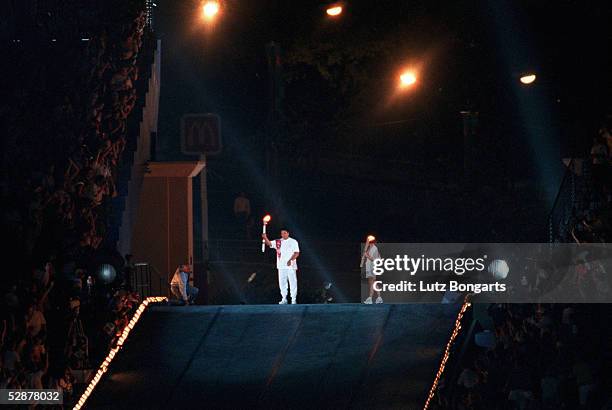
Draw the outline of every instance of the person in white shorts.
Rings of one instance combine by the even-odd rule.
[[[365,260],[365,265],[366,277],[368,281],[369,289],[369,294],[368,298],[363,302],[366,304],[373,304],[374,287],[374,283],[376,279],[376,276],[373,270],[374,268],[374,260],[381,258],[379,251],[376,245],[376,238],[372,236],[368,236],[364,253],[361,261]],[[376,291],[377,295],[375,303],[383,303],[383,299],[382,299],[379,291]]]
[[[271,248],[276,250],[277,258],[277,264],[279,284],[280,291],[282,298],[279,304],[287,304],[288,284],[290,292],[292,304],[297,304],[297,294],[298,290],[297,279],[297,259],[300,253],[298,242],[294,239],[289,237],[289,231],[286,229],[281,229],[281,239],[277,239],[271,242],[268,238],[266,234],[262,234],[265,244]]]

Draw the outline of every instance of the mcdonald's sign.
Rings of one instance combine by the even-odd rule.
[[[181,145],[183,153],[189,155],[212,155],[220,153],[222,148],[221,140],[220,117],[215,114],[208,113],[206,114],[187,114],[182,117],[181,122]]]

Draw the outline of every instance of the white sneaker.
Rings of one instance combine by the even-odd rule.
[[[366,304],[370,304],[374,303],[372,301],[372,297],[368,297],[363,303]]]
[[[377,304],[381,304],[383,303],[383,299],[379,296],[379,298],[378,296],[375,302]]]
[[[296,298],[292,298],[291,304],[297,304],[297,299]]]
[[[284,305],[282,304],[286,304],[288,303],[286,298],[284,298],[277,304]]]

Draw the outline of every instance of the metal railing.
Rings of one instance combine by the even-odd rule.
[[[582,159],[572,158],[566,165],[565,172],[554,202],[548,217],[549,242],[567,242],[571,241],[571,235],[572,227],[575,223],[580,213],[588,209],[591,192],[591,165],[589,159]]]
[[[172,273],[161,274],[154,266],[148,263],[142,262],[134,264],[135,268],[134,271],[130,278],[130,285],[134,291],[138,292],[143,299],[147,297],[158,296],[168,296],[168,285],[170,281],[170,276]]]
[[[553,243],[561,239],[562,241],[567,235],[566,230],[572,216],[576,193],[575,190],[575,174],[573,170],[575,162],[573,157],[569,162],[565,171],[562,181],[548,216],[549,242]]]
[[[140,294],[142,298],[145,298],[151,296],[151,268],[149,264],[145,263],[135,263],[135,269],[131,278],[130,277],[131,282],[130,284],[133,290]]]

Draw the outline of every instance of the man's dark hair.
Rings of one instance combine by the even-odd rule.
[[[290,232],[289,229],[288,229],[285,227],[281,227],[280,231],[283,232],[281,231],[285,231],[289,233]]]

